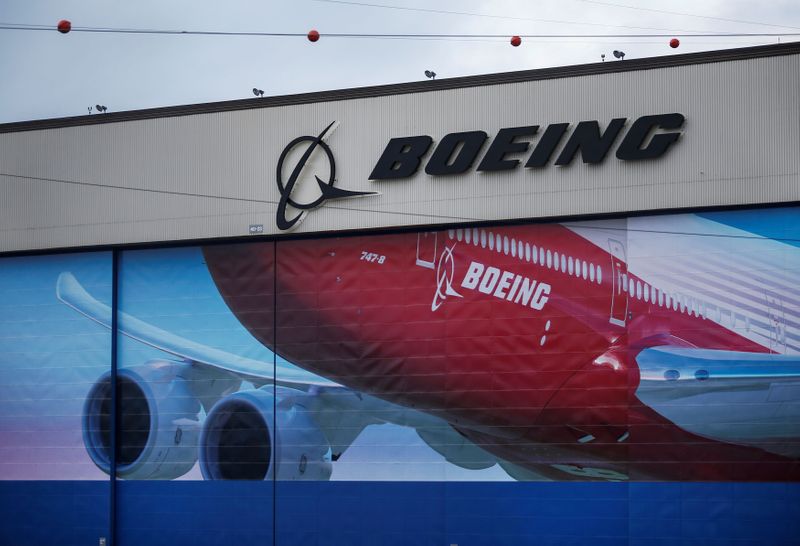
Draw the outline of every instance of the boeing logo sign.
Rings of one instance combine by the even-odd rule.
[[[333,126],[335,122],[329,125],[317,136],[302,136],[294,139],[283,150],[278,161],[276,179],[280,195],[276,216],[277,227],[281,230],[289,230],[303,220],[307,212],[320,206],[327,201],[335,199],[358,197],[378,194],[378,192],[367,192],[351,191],[334,187],[335,181],[335,160],[330,148],[322,139]],[[329,166],[329,174],[327,180],[323,180],[318,176],[314,176],[319,188],[320,195],[315,199],[307,203],[299,202],[292,198],[301,173],[312,155],[317,149],[321,149],[324,153]],[[302,144],[308,142],[308,146],[294,166],[288,179],[284,182],[283,177],[284,164],[289,154]],[[287,218],[287,204],[301,212],[291,218]]]
[[[634,120],[626,131],[627,118],[614,118],[602,130],[598,120],[549,124],[540,132],[540,125],[501,128],[483,153],[489,135],[481,130],[450,133],[441,138],[435,148],[433,137],[425,135],[391,138],[368,177],[374,181],[403,179],[415,176],[424,162],[424,172],[430,176],[456,175],[466,173],[477,163],[476,171],[489,173],[516,169],[524,161],[525,169],[539,169],[547,166],[555,156],[553,164],[562,167],[569,165],[579,154],[583,163],[596,164],[602,163],[619,140],[615,155],[618,160],[629,162],[661,158],[679,140],[685,117],[679,113],[640,116]],[[336,122],[329,124],[318,136],[302,136],[291,141],[281,153],[277,166],[277,183],[280,194],[276,217],[277,226],[281,231],[293,228],[312,210],[333,199],[378,195],[378,192],[348,190],[335,187],[335,161],[331,148],[323,140]],[[314,175],[318,187],[317,196],[304,202],[293,196],[307,162],[316,151],[321,151],[329,166],[327,180]],[[297,158],[288,177],[284,182],[284,168],[290,156]],[[287,205],[298,211],[294,216],[287,217]],[[298,159],[296,150],[306,142],[307,146]],[[538,134],[538,139],[528,155],[528,151]],[[447,290],[438,297],[450,295]]]
[[[641,116],[632,123],[616,151],[617,159],[627,161],[654,159],[662,156],[679,138],[681,133],[674,130],[682,128],[685,118],[681,113]],[[614,118],[602,132],[598,121],[582,121],[576,124],[555,162],[556,166],[565,166],[571,163],[579,151],[584,163],[597,164],[604,160],[626,125],[627,118]],[[488,137],[486,132],[477,130],[446,134],[434,149],[425,167],[426,174],[434,176],[462,174],[472,168]],[[422,135],[391,139],[370,175],[371,180],[403,179],[416,174],[433,142],[430,136]],[[526,153],[531,143],[530,139],[539,133],[539,125],[500,128],[475,170],[482,172],[504,171],[517,168],[522,159],[513,156]],[[527,168],[541,168],[547,165],[569,130],[570,123],[554,123],[547,125],[524,165]]]

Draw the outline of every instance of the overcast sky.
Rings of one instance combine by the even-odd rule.
[[[349,3],[330,0],[229,0],[224,2],[203,0],[0,0],[0,23],[52,25],[53,31],[0,30],[0,122],[85,115],[89,105],[102,104],[115,111],[252,97],[252,87],[262,88],[267,96],[420,80],[427,68],[436,71],[438,78],[594,62],[605,52],[607,62],[615,62],[610,52],[617,48],[626,52],[628,59],[798,40],[791,33],[800,33],[800,4],[795,0],[768,0],[758,3],[747,0],[467,0],[353,0]],[[79,33],[59,34],[54,27],[60,19],[70,19],[75,27],[95,27],[205,31],[306,32],[314,27],[323,35],[316,44],[301,37],[256,37]],[[682,39],[679,49],[670,49],[669,38],[612,38],[526,39],[516,49],[507,42],[513,34],[674,34]],[[407,39],[326,37],[325,33],[366,33],[501,34],[508,39]],[[686,35],[693,33],[789,33],[784,36],[693,38]]]

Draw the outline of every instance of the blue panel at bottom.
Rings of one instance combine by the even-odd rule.
[[[800,484],[682,483],[498,483],[417,482],[277,482],[274,491],[272,482],[122,481],[118,483],[117,513],[118,545],[174,545],[262,544],[282,546],[510,546],[514,545],[567,546],[800,546]],[[96,545],[108,532],[108,482],[40,482],[0,481],[0,545]],[[277,527],[273,525],[273,509],[277,517]]]
[[[222,544],[271,545],[273,538],[273,482],[259,481],[119,481],[117,487],[117,533],[119,546],[176,546],[180,545],[201,546],[217,546]]]
[[[510,483],[485,483],[319,482],[315,483],[279,482],[277,486],[277,546],[364,546],[377,544],[405,546],[478,545],[494,546],[527,544],[550,545],[567,545],[590,544],[597,546],[628,544],[628,486],[624,484]]]
[[[66,546],[97,545],[100,537],[108,537],[109,507],[109,483],[105,481],[0,481],[0,544],[5,545],[45,546],[60,545]]]
[[[526,483],[290,482],[277,482],[276,487],[277,546],[365,546],[374,544],[405,546],[513,546],[533,544],[539,546],[683,546],[716,545],[753,546],[759,545],[800,546],[800,484],[667,483]]]

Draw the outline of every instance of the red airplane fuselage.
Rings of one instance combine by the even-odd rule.
[[[605,249],[560,224],[455,230],[433,233],[319,239],[204,249],[211,273],[231,309],[255,337],[289,361],[350,388],[441,417],[464,436],[506,462],[545,476],[561,479],[798,480],[800,472],[795,461],[754,448],[702,438],[680,428],[640,402],[635,395],[640,380],[635,356],[645,348],[663,345],[767,353],[768,349],[702,316],[702,306],[675,294],[665,293],[628,273],[623,244],[611,237]],[[264,312],[274,305],[277,315]]]

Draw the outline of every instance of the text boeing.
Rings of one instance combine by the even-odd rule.
[[[633,122],[616,150],[617,160],[634,161],[660,158],[679,139],[685,116],[679,113],[640,116]],[[582,121],[576,124],[553,164],[560,166],[569,165],[580,151],[583,163],[596,164],[603,161],[626,125],[627,118],[614,118],[602,132],[598,121]],[[425,172],[432,176],[461,174],[472,168],[489,135],[483,131],[468,131],[447,134],[439,142],[425,165]],[[434,141],[429,135],[391,138],[370,175],[371,180],[403,179],[415,175]],[[530,139],[539,133],[539,125],[501,128],[486,151],[476,169],[479,173],[516,169],[522,160],[510,156],[527,152],[531,143],[526,138]],[[547,126],[524,164],[525,168],[541,168],[548,164],[568,132],[570,123],[554,123]]]
[[[460,286],[467,289],[475,290],[488,295],[524,306],[528,306],[536,310],[542,310],[549,298],[551,286],[509,271],[503,271],[495,267],[486,267],[480,263],[472,261]]]

